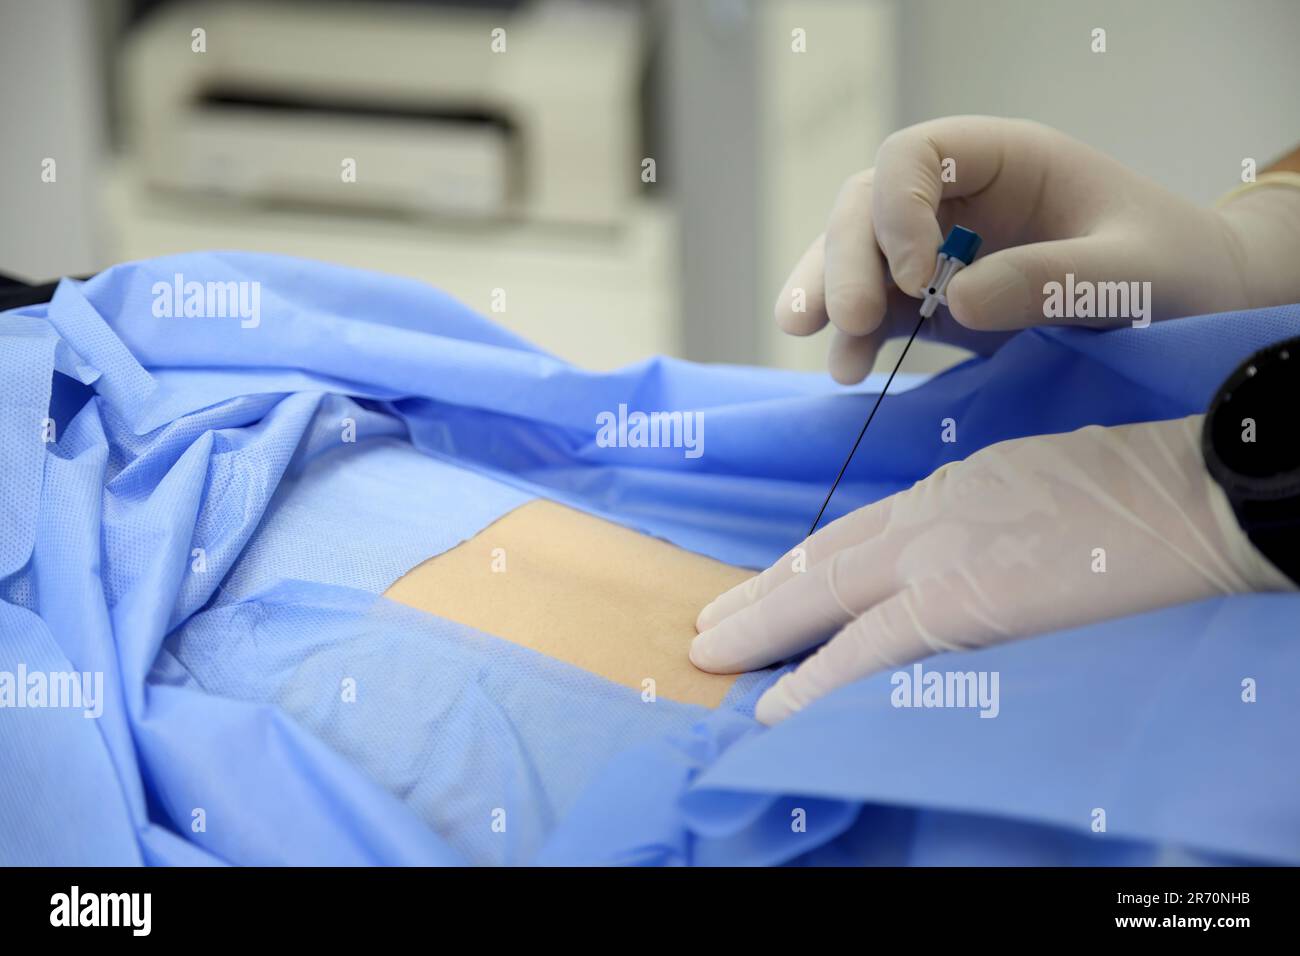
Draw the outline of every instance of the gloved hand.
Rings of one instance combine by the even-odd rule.
[[[690,658],[701,670],[728,673],[760,668],[832,639],[760,698],[756,717],[771,725],[844,683],[942,651],[971,649],[1220,594],[1295,588],[1255,549],[1238,526],[1226,498],[1205,470],[1199,444],[1202,415],[1183,419],[1111,428],[1092,426],[1075,432],[1005,441],[943,467],[905,491],[866,506],[826,526],[804,542],[806,571],[795,572],[794,551],[765,571],[717,598],[700,612]]]
[[[885,139],[873,168],[853,176],[842,186],[826,228],[795,267],[776,303],[776,319],[785,332],[808,336],[830,323],[834,328],[828,365],[836,380],[849,385],[866,377],[885,338],[909,334],[917,319],[918,299],[935,266],[936,252],[952,224],[967,226],[983,236],[983,255],[953,279],[947,291],[949,307],[924,325],[921,334],[982,353],[993,351],[1016,329],[1058,322],[1126,324],[1131,320],[1046,319],[1044,284],[1064,281],[1067,273],[1091,282],[1150,281],[1154,320],[1300,300],[1300,271],[1293,267],[1300,250],[1300,190],[1271,188],[1253,191],[1215,211],[1198,208],[1101,153],[1053,129],[1028,121],[975,116],[944,118],[909,127]],[[954,182],[943,182],[944,159],[955,160]],[[794,312],[795,290],[803,290],[804,312]]]

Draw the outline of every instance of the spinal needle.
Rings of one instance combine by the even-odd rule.
[[[954,226],[938,251],[935,270],[926,288],[920,310],[920,317],[877,399],[808,532],[808,537],[814,533],[833,495],[904,359],[925,320],[931,316],[939,304],[947,305],[946,290],[953,276],[960,270],[973,261],[982,242],[981,237],[973,231],[960,226]]]

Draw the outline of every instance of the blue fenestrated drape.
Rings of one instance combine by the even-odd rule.
[[[1000,671],[1002,710],[994,721],[963,710],[901,711],[888,706],[887,674],[850,685],[769,732],[756,727],[747,710],[771,674],[748,679],[718,712],[655,701],[492,637],[385,602],[377,596],[402,573],[541,493],[722,559],[759,568],[798,542],[863,419],[872,389],[840,390],[823,377],[653,359],[613,373],[589,373],[555,359],[423,284],[299,260],[216,252],[121,265],[85,283],[64,281],[52,302],[0,315],[0,673],[103,674],[102,716],[70,708],[0,707],[0,863],[1138,862],[1237,859],[1300,863],[1300,785],[1294,741],[1300,706],[1295,595],[1244,596],[1201,602],[946,660],[944,667]],[[1201,410],[1216,386],[1249,351],[1300,332],[1300,307],[1194,318],[1108,333],[1047,329],[1022,333],[998,352],[886,399],[827,517],[901,488],[988,443],[1022,435],[1174,417]],[[704,454],[598,445],[595,420],[618,407],[703,412]],[[259,282],[260,319],[155,316],[155,286],[179,275],[202,282]],[[958,419],[960,442],[942,443],[940,421]],[[1243,679],[1258,681],[1257,702],[1242,702]],[[1106,810],[1106,832],[1092,831],[1096,808]]]

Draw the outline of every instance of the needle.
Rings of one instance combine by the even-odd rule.
[[[876,401],[809,530],[809,538],[815,532],[833,495],[904,359],[926,319],[931,316],[939,304],[947,305],[946,289],[953,276],[974,259],[981,243],[979,234],[960,226],[954,226],[938,252],[935,271],[927,285],[920,311],[920,317]]]

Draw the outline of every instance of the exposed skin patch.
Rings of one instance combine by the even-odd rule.
[[[711,707],[719,706],[737,676],[702,673],[687,658],[698,611],[716,596],[753,575],[751,570],[731,566],[550,501],[539,499],[519,507],[465,542],[409,571],[384,593],[391,600],[467,625],[569,663],[640,692],[647,677],[654,680],[656,696]]]

